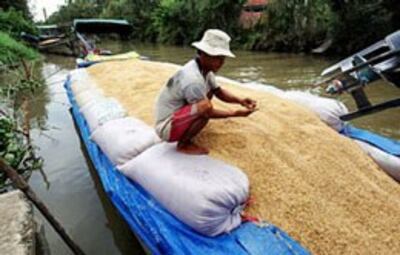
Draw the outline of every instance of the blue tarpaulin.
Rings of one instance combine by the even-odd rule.
[[[370,144],[377,148],[378,148],[387,153],[396,156],[400,157],[400,142],[380,135],[370,132],[366,130],[360,129],[350,125],[346,125],[342,131],[340,132],[343,134],[353,139],[359,140]]]
[[[90,141],[90,133],[86,122],[79,110],[70,88],[70,79],[68,76],[65,86],[72,108],[72,114],[88,153],[98,173],[106,193],[135,234],[152,254],[207,254],[211,255],[224,254],[278,255],[297,255],[310,254],[309,252],[280,229],[270,224],[266,224],[262,227],[249,222],[243,224],[233,232],[215,237],[206,237],[196,232],[181,222],[168,212],[140,186],[120,173],[94,142]]]

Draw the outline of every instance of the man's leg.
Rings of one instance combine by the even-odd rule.
[[[208,154],[208,149],[199,146],[194,144],[191,140],[194,136],[195,136],[204,128],[208,121],[208,119],[202,118],[197,118],[192,124],[186,131],[182,137],[182,139],[178,141],[177,148],[178,151],[189,154]]]
[[[205,127],[209,119],[208,115],[212,108],[212,103],[208,100],[202,100],[196,104],[197,110],[195,118],[190,125],[185,131],[178,141],[177,150],[184,153],[193,154],[206,154],[209,152],[208,149],[193,144],[191,140]]]

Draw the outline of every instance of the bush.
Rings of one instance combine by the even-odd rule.
[[[33,60],[38,59],[39,55],[37,52],[30,48],[18,42],[7,34],[3,32],[0,32],[0,63],[4,64],[9,65],[13,64],[22,60],[22,59],[27,60]]]
[[[38,31],[32,22],[24,18],[24,17],[23,13],[19,11],[15,11],[12,7],[9,11],[5,12],[0,12],[0,31],[2,31],[8,33],[14,38],[19,39],[22,31],[23,32],[24,32],[36,35]]]
[[[153,14],[153,25],[158,33],[158,41],[167,43],[180,44],[187,44],[195,40],[199,40],[204,31],[209,28],[219,28],[230,34],[233,38],[237,35],[239,26],[238,21],[244,0],[205,0],[201,1],[189,0],[162,0],[159,6]]]
[[[385,6],[382,1],[364,0],[355,0],[343,5],[340,9],[337,10],[337,17],[331,27],[331,38],[333,38],[333,48],[336,53],[345,54],[351,54],[384,38],[388,34],[395,31],[400,25],[393,23],[396,12],[392,10],[390,6]]]
[[[35,170],[41,168],[42,164],[42,158],[34,156],[34,149],[29,143],[28,139],[18,127],[15,121],[9,117],[1,113],[0,114],[0,156],[12,167],[17,170],[19,174],[31,173],[29,171]],[[0,192],[4,189],[7,184],[7,178],[4,173],[0,170]]]
[[[29,10],[28,3],[28,1],[26,0],[1,0],[0,3],[0,9],[2,9],[4,11],[8,11],[12,9],[14,9],[20,11],[23,15],[24,19],[31,21],[32,21],[32,16]]]
[[[294,0],[282,1],[276,0],[269,3],[265,12],[265,19],[260,23],[249,33],[253,43],[250,47],[254,49],[265,49],[279,51],[307,51],[320,44],[326,37],[329,31],[334,15],[327,1],[325,0],[306,1],[302,0]],[[257,33],[255,37],[253,35],[254,31]]]
[[[107,4],[105,6],[101,15],[102,18],[127,19],[133,27],[132,37],[139,40],[146,41],[155,41],[157,32],[154,29],[152,22],[152,14],[158,6],[159,1],[139,0],[114,0],[116,1],[111,1]]]
[[[97,4],[93,4],[93,1],[75,1],[67,5],[61,6],[59,10],[51,15],[46,21],[46,24],[50,24],[69,23],[75,19],[82,18],[98,18],[103,6]]]

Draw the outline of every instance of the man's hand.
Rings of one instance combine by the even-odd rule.
[[[238,117],[246,117],[248,116],[255,111],[257,110],[255,109],[249,109],[245,108],[247,109],[242,109],[234,111],[234,112],[233,116]]]
[[[256,109],[257,104],[256,101],[249,98],[243,98],[245,99],[241,99],[240,103],[244,108],[245,106],[248,110],[252,110]]]

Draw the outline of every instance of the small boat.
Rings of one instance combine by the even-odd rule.
[[[126,20],[106,19],[75,19],[73,22],[73,27],[76,32],[83,33],[99,34],[104,33],[116,33],[122,36],[129,35],[132,31],[132,26]]]

